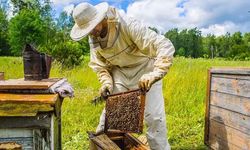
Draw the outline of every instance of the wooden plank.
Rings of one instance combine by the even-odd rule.
[[[228,142],[223,140],[223,139],[218,138],[217,135],[213,134],[210,134],[209,139],[209,147],[213,150],[242,150],[241,148],[233,144],[229,143]]]
[[[6,137],[10,138],[19,137],[25,137],[23,138],[28,137],[32,137],[33,135],[33,129],[20,129],[16,128],[18,129],[0,129],[0,138],[8,138]]]
[[[45,129],[49,129],[51,125],[51,115],[47,114],[40,114],[36,116],[26,117],[0,117],[0,123],[1,121],[0,128],[0,129],[9,128],[7,129],[16,128],[34,128]]]
[[[206,105],[205,116],[205,120],[204,135],[204,143],[207,145],[209,145],[208,141],[209,143],[209,112],[210,100],[210,96],[211,80],[211,72],[210,68],[207,72],[207,87],[206,91],[207,89],[206,94]]]
[[[0,93],[0,116],[35,116],[40,112],[50,112],[55,111],[55,107],[60,100],[58,94],[8,94]]]
[[[16,143],[12,142],[7,142],[5,143],[0,143],[0,150],[22,150],[22,146]]]
[[[243,80],[233,79],[223,78],[213,77],[211,83],[211,90],[214,91],[223,93],[227,93],[229,94],[241,96],[250,98],[250,81],[248,80]]]
[[[126,146],[126,143],[129,147],[130,146],[132,147],[129,149],[134,150],[150,150],[150,148],[145,145],[139,140],[135,138],[132,134],[128,133],[125,134],[125,138],[124,142]]]
[[[58,99],[58,94],[12,94],[4,93],[0,93],[0,104],[6,102],[17,103],[32,104],[36,103],[37,104],[49,104],[53,105],[55,104],[57,99]]]
[[[242,80],[250,80],[250,75],[235,75],[221,74],[212,74],[212,77],[221,78],[233,79]]]
[[[240,149],[245,150],[249,150],[250,148],[250,135],[248,135],[240,131],[225,125],[225,124],[212,120],[210,120],[210,126],[209,139],[210,139],[209,143],[211,144],[211,141],[215,141],[211,138],[215,137],[226,143],[229,143],[233,145],[235,145],[235,147],[240,147]],[[226,145],[230,146],[228,144]]]
[[[250,135],[250,116],[243,115],[239,113],[224,109],[214,106],[210,106],[210,120],[214,120],[218,122],[224,123],[226,125],[241,131],[242,132],[247,134]]]
[[[250,100],[249,98],[241,97],[233,95],[226,94],[224,93],[220,93],[212,91],[211,94],[210,102],[211,104],[212,105],[227,109],[233,111],[238,112],[245,115],[250,116]]]
[[[53,142],[51,143],[52,145],[50,146],[54,148],[54,150],[60,150],[62,149],[61,144],[61,136],[59,123],[61,123],[60,120],[60,118],[56,118],[54,114],[52,117],[51,123],[52,127],[51,126],[51,131]]]
[[[33,103],[28,104],[16,103],[0,103],[0,117],[9,116],[35,116],[40,112],[52,112],[54,111],[54,107],[49,104],[37,104]]]
[[[0,81],[0,89],[2,90],[19,89],[37,89],[35,90],[41,89],[45,89],[45,90],[47,89],[55,83],[60,80],[62,79],[58,78],[52,78],[50,79],[44,79],[37,81],[26,81],[23,79],[13,79],[2,81]]]
[[[12,89],[8,90],[4,89],[6,90],[0,89],[0,93],[6,93],[21,94],[52,94],[52,93],[49,89],[45,90],[41,89],[40,90],[32,89],[33,90],[25,89],[20,89],[16,90],[18,89]]]
[[[102,134],[100,135],[99,135],[95,137],[91,138],[91,139],[96,145],[104,150],[120,150],[120,149],[114,142],[110,140],[108,136],[106,134]]]
[[[229,74],[244,75],[250,75],[250,69],[249,67],[233,68],[225,67],[223,68],[213,68],[211,69],[211,73],[216,74]]]

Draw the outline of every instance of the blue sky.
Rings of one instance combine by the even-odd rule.
[[[91,5],[95,5],[102,2],[106,2],[115,7],[123,10],[127,10],[126,9],[130,3],[131,3],[135,0],[52,0],[54,3],[54,9],[55,9],[57,14],[64,10],[64,8],[70,5],[74,5],[75,6],[80,3],[83,2],[87,2],[93,4]]]

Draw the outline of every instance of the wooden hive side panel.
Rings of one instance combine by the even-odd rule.
[[[209,141],[210,147],[212,147],[221,149],[226,150],[230,149],[230,150],[234,149],[249,150],[250,148],[250,135],[244,133],[232,127],[230,127],[222,123],[212,120],[210,120],[210,124]]]
[[[250,75],[242,73],[238,74],[219,74],[218,69],[216,74],[211,74],[211,84],[207,86],[209,87],[208,92],[209,95],[207,101],[207,116],[206,121],[208,125],[208,130],[205,130],[207,137],[207,143],[212,149],[250,149]]]
[[[250,98],[250,76],[234,75],[212,75],[211,87],[211,91],[212,91],[229,94],[231,95],[235,95],[239,96],[246,97]]]

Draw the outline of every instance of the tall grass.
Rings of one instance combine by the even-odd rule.
[[[164,90],[165,106],[167,116],[168,136],[169,141],[173,149],[206,149],[203,143],[204,129],[204,120],[206,95],[207,71],[210,67],[222,67],[226,66],[233,67],[250,67],[250,62],[244,61],[228,61],[217,59],[209,60],[211,59],[199,59],[183,58],[175,58],[172,68],[164,79],[163,90]],[[51,77],[66,77],[75,89],[75,98],[72,99],[66,98],[63,103],[62,112],[63,149],[68,150],[75,150],[88,149],[88,140],[86,131],[92,130],[94,131],[98,123],[100,114],[105,104],[100,104],[96,106],[90,103],[91,99],[98,95],[98,90],[100,85],[94,72],[87,66],[88,58],[86,60],[82,65],[69,70],[61,70],[59,66],[54,62],[51,73]],[[0,70],[5,72],[6,79],[15,78],[23,78],[23,67],[21,58],[16,58],[0,57]]]

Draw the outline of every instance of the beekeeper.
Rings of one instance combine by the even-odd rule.
[[[171,42],[163,36],[158,34],[134,19],[123,16],[121,17],[116,8],[111,7],[105,2],[104,2],[94,6],[88,3],[82,3],[76,6],[73,11],[73,16],[75,24],[71,31],[70,35],[73,40],[78,41],[89,35],[90,53],[90,61],[89,66],[97,73],[99,80],[102,84],[100,91],[104,97],[110,94],[126,91],[139,88],[145,91],[147,91],[145,109],[145,121],[147,125],[147,132],[146,134],[149,145],[152,150],[169,150],[170,146],[166,137],[167,133],[166,121],[164,105],[164,100],[162,90],[162,79],[167,73],[172,64],[173,56],[175,50]],[[105,109],[100,118],[100,122],[97,128],[97,131],[103,130],[104,124]]]

